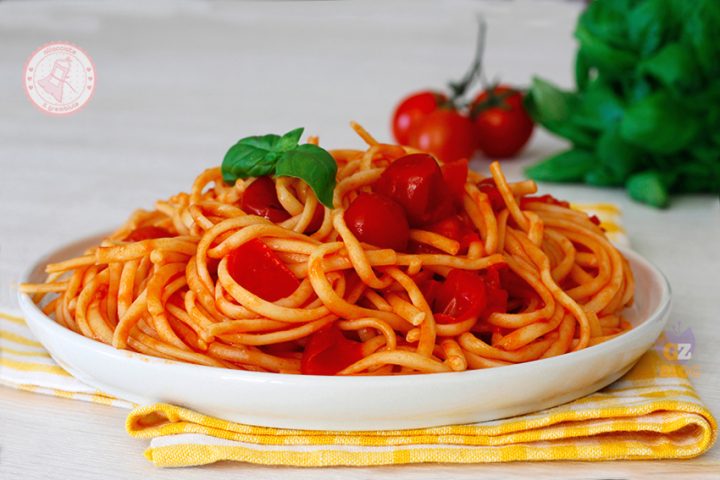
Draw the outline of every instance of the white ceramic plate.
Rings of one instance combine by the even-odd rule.
[[[612,340],[580,351],[528,363],[467,372],[385,377],[328,377],[249,372],[187,364],[115,349],[64,328],[45,315],[24,293],[19,295],[20,304],[30,328],[59,364],[83,382],[116,396],[140,403],[165,402],[187,407],[206,414],[246,424],[304,429],[351,430],[401,429],[476,422],[518,415],[562,404],[601,389],[623,375],[655,341],[665,325],[670,309],[670,290],[667,280],[654,266],[633,252],[625,251],[636,277],[635,305],[627,314],[635,328]],[[44,264],[72,257],[99,241],[99,237],[92,237],[57,250],[39,261],[24,280],[34,282],[42,281]]]

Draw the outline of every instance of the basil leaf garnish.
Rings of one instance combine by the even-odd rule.
[[[313,144],[305,144],[285,153],[278,160],[275,173],[279,176],[288,176],[302,179],[310,186],[320,202],[329,208],[332,208],[333,193],[336,182],[337,165],[333,157],[325,150]]]
[[[240,140],[227,151],[221,166],[223,179],[226,183],[233,184],[239,178],[257,177],[267,175],[288,176],[302,179],[309,185],[320,201],[328,208],[332,208],[332,198],[336,181],[337,165],[332,156],[325,150],[315,145],[309,144],[298,145],[304,128],[297,128],[281,136],[273,134],[247,137]]]

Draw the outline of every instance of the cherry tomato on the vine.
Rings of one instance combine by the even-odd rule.
[[[394,112],[392,122],[392,126],[393,134],[397,142],[402,145],[407,145],[409,140],[409,133],[412,127],[417,124],[419,120],[438,109],[438,107],[449,100],[444,94],[429,90],[416,92],[406,97],[399,103]]]
[[[514,156],[526,145],[533,131],[534,123],[524,107],[522,93],[506,85],[500,85],[483,92],[477,96],[471,107],[480,150],[488,156],[494,158],[506,158]]]
[[[467,117],[455,110],[442,108],[437,110],[422,118],[409,131],[408,145],[418,149],[432,154],[444,163],[453,162],[462,159],[470,159],[477,148],[477,139],[473,122]]]

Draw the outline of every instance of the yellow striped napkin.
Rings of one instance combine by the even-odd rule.
[[[225,421],[172,405],[160,404],[136,407],[128,416],[126,426],[131,437],[151,439],[145,456],[156,465],[163,467],[193,466],[228,460],[264,464],[314,467],[340,465],[362,466],[429,462],[466,463],[554,460],[589,460],[690,458],[706,452],[716,440],[717,424],[692,387],[682,366],[665,355],[669,341],[661,338],[655,350],[650,350],[628,374],[602,391],[558,407],[518,417],[475,424],[399,431],[345,432],[302,431],[248,426]],[[25,390],[128,408],[134,407],[131,403],[105,394],[83,384],[61,369],[34,338],[20,317],[0,313],[0,383]],[[594,207],[615,242],[628,244],[621,229],[613,220],[617,214],[614,208]]]
[[[228,460],[270,465],[317,466],[346,465],[362,466],[429,462],[460,463],[553,460],[589,460],[690,458],[701,454],[710,448],[716,438],[717,424],[692,387],[682,366],[666,358],[667,344],[661,341],[655,350],[649,351],[625,377],[599,392],[558,407],[514,418],[475,424],[410,430],[367,432],[319,432],[257,427],[232,423],[169,404],[159,404],[137,407],[128,416],[126,426],[130,436],[151,439],[145,456],[156,465],[163,467],[193,466]],[[134,404],[105,394],[83,384],[56,365],[40,344],[36,342],[20,317],[0,313],[0,383],[25,390],[127,408]]]

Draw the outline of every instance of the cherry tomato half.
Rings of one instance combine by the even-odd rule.
[[[247,213],[261,216],[275,223],[279,223],[290,218],[290,215],[282,206],[278,199],[274,182],[270,176],[262,176],[253,181],[243,194],[242,203],[241,208]]]
[[[419,120],[409,133],[408,145],[436,156],[440,161],[447,163],[462,159],[470,159],[475,151],[477,146],[475,127],[470,119],[451,109],[438,109]]]
[[[382,174],[373,187],[375,191],[393,199],[402,206],[407,214],[408,222],[413,227],[421,226],[437,221],[454,213],[454,207],[449,188],[445,182],[440,167],[432,156],[427,154],[411,154],[400,158],[393,162]]]
[[[437,290],[433,307],[434,311],[441,315],[437,320],[438,322],[449,323],[459,322],[478,315],[483,312],[487,305],[486,281],[476,272],[453,268]]]
[[[368,193],[362,192],[350,205],[343,216],[348,227],[360,241],[380,247],[402,251],[406,249],[409,238],[409,226],[404,210],[396,201],[384,195],[377,193]]]
[[[479,182],[478,186],[479,190],[487,195],[492,208],[496,212],[501,210],[505,207],[505,203],[503,198],[492,177],[483,179]]]
[[[432,91],[421,91],[410,95],[402,100],[397,106],[393,115],[392,124],[393,135],[398,143],[402,145],[408,145],[409,137],[409,133],[412,127],[416,125],[420,119],[435,111],[439,106],[447,101],[447,97],[441,93]]]
[[[135,242],[150,239],[162,238],[169,237],[173,236],[169,231],[163,228],[154,226],[143,226],[145,227],[140,227],[134,230],[128,235],[124,239],[124,241],[131,242]]]
[[[298,287],[300,283],[295,276],[267,245],[256,238],[245,243],[228,254],[227,263],[228,272],[233,279],[245,289],[267,301],[272,302],[291,295]]]
[[[506,85],[500,85],[477,96],[471,108],[472,109],[477,138],[479,148],[488,156],[494,158],[507,158],[515,155],[527,144],[535,125],[523,105],[523,97],[522,93]]]
[[[301,373],[311,375],[333,375],[362,358],[362,343],[347,339],[335,322],[320,329],[311,336],[306,346],[301,359]]]
[[[444,179],[448,187],[453,194],[460,205],[462,205],[468,173],[468,159],[462,159],[457,161],[443,164],[441,168]]]

